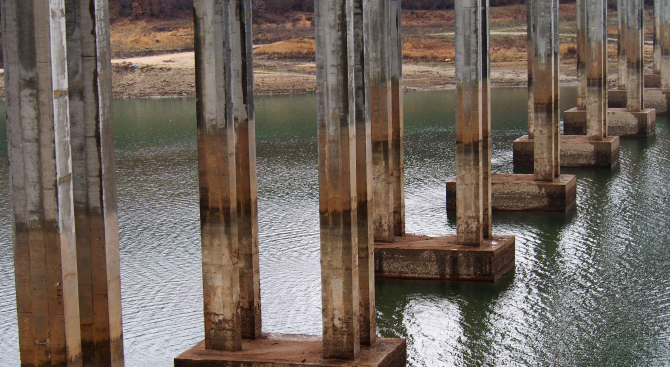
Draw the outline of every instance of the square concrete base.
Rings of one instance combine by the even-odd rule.
[[[593,167],[612,168],[618,163],[619,157],[619,139],[616,135],[607,137],[602,140],[590,140],[584,135],[560,135],[560,159],[561,167]],[[513,160],[515,168],[528,167],[534,167],[534,141],[526,135],[515,140],[513,144]]]
[[[647,109],[655,109],[657,114],[664,115],[670,114],[669,108],[670,106],[670,90],[660,88],[660,80],[658,87],[646,87],[644,93],[644,107]],[[608,108],[627,108],[627,95],[625,90],[610,90],[608,93]]]
[[[661,75],[659,74],[645,74],[645,83],[644,81],[645,88],[660,88],[661,86]]]
[[[645,138],[655,134],[656,118],[655,110],[651,109],[646,109],[640,112],[630,112],[626,109],[620,108],[608,108],[608,135],[614,136],[618,136],[626,138]]]
[[[491,178],[492,210],[497,211],[538,211],[565,212],[576,204],[576,184],[577,180],[575,175],[561,175],[559,179],[552,182],[542,181],[535,181],[533,174],[493,174]],[[456,210],[456,177],[447,180],[447,210]]]
[[[254,340],[244,340],[241,352],[225,352],[208,350],[204,348],[204,341],[174,359],[174,367],[284,367],[319,366],[402,367],[406,366],[406,343],[404,339],[379,339],[373,347],[361,347],[360,356],[356,361],[332,360],[322,360],[322,342],[321,337],[298,335],[265,334],[262,339]]]
[[[433,237],[414,235],[406,235],[398,238],[392,243],[375,243],[375,276],[383,278],[428,279],[466,280],[479,281],[495,281],[511,269],[515,263],[515,236],[494,236],[492,240],[488,240],[480,247],[465,246],[457,244],[457,236]]]

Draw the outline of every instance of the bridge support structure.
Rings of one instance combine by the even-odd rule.
[[[658,115],[665,115],[670,114],[670,8],[670,1],[664,0],[654,0],[654,39],[653,62],[653,73],[645,75],[645,105],[646,107],[655,109]]]

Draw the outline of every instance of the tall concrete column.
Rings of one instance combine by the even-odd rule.
[[[534,51],[533,32],[534,34],[533,25],[533,1],[527,1],[527,68],[528,90],[528,123],[529,127],[528,134],[529,139],[534,139],[534,90],[533,69]]]
[[[576,0],[577,22],[577,68],[576,68],[578,88],[577,101],[577,110],[587,110],[587,70],[587,31],[587,12],[586,7],[589,0]]]
[[[634,112],[641,111],[644,107],[644,80],[643,47],[644,43],[643,12],[643,0],[628,0],[627,7],[625,13],[626,54],[627,66],[627,106],[629,111]]]
[[[660,64],[661,84],[661,88],[665,90],[670,90],[670,0],[655,0],[660,4],[661,20],[659,29],[661,46]]]
[[[654,0],[654,8],[653,13],[654,17],[653,30],[653,74],[661,74],[661,65],[662,43],[663,34],[662,31],[662,16],[663,0]]]
[[[235,21],[231,24],[234,39],[232,52],[241,56],[232,58],[231,70],[233,74],[233,115],[235,128],[236,176],[237,198],[238,235],[240,278],[240,297],[242,337],[246,339],[254,339],[262,337],[258,236],[257,181],[253,76],[253,52],[251,0],[235,0]]]
[[[318,138],[319,146],[319,183],[323,336],[323,358],[356,359],[360,350],[359,317],[359,289],[357,212],[356,125],[355,85],[354,28],[354,4],[352,0],[324,0],[315,2],[317,73]]]
[[[391,146],[392,152],[392,162],[393,196],[394,232],[395,236],[401,236],[405,234],[405,203],[404,180],[404,132],[403,109],[402,70],[402,23],[401,0],[390,0],[389,39],[389,48],[392,98],[392,142]]]
[[[68,75],[67,71],[65,3],[61,0],[7,0],[2,2],[2,21],[4,49],[7,123],[12,199],[14,251],[20,353],[22,366],[82,366],[74,207],[72,182],[73,178],[68,101]]]
[[[554,56],[554,104],[553,125],[554,153],[554,178],[559,178],[561,165],[560,158],[560,137],[561,133],[560,122],[560,39],[559,35],[560,31],[559,24],[560,19],[559,16],[560,7],[559,0],[554,0],[552,16],[553,16],[553,36],[554,44],[553,48]]]
[[[457,101],[456,124],[457,206],[457,242],[465,245],[480,246],[483,240],[483,215],[484,211],[483,190],[483,165],[482,161],[485,155],[483,151],[482,86],[482,0],[457,0],[455,4],[456,34],[456,85]]]
[[[482,73],[482,110],[481,114],[482,120],[482,202],[483,208],[482,233],[484,239],[491,239],[492,233],[492,194],[491,190],[492,168],[491,137],[490,82],[490,39],[489,0],[481,0],[481,51]]]
[[[607,136],[607,122],[606,91],[607,84],[606,59],[603,55],[606,50],[607,35],[604,33],[606,21],[606,9],[604,6],[605,0],[589,0],[586,5],[585,19],[586,23],[585,63],[587,67],[585,78],[587,82],[586,101],[587,135],[590,140],[601,140]]]
[[[364,345],[373,345],[376,340],[376,321],[374,275],[374,242],[372,180],[372,150],[371,113],[368,102],[370,90],[367,86],[366,74],[369,67],[366,48],[369,47],[369,40],[364,21],[368,0],[353,0],[354,54],[355,115],[356,133],[356,176],[358,248],[359,276],[359,311],[360,342]]]
[[[559,148],[558,130],[557,126],[558,120],[556,104],[558,99],[556,76],[556,59],[558,55],[557,32],[556,22],[558,13],[557,0],[535,0],[533,6],[533,36],[534,44],[533,69],[535,85],[544,87],[534,89],[534,123],[535,127],[534,148],[534,167],[535,179],[541,181],[551,181],[560,175]]]
[[[111,69],[108,4],[108,0],[65,0],[66,15],[70,126],[73,167],[73,185],[78,267],[79,300],[81,323],[82,358],[84,366],[124,366],[122,331],[118,225],[114,140],[112,112]]]
[[[374,215],[374,235],[376,241],[385,242],[393,242],[395,233],[394,224],[394,181],[392,176],[394,167],[392,142],[393,136],[391,72],[390,51],[389,23],[391,2],[386,0],[369,0],[369,9],[366,14],[367,33],[369,38],[369,49],[370,65],[368,77],[370,92],[370,105],[372,121],[372,144]]]
[[[626,49],[627,45],[627,13],[630,6],[629,4],[629,0],[617,0],[618,35],[617,63],[618,67],[617,72],[618,76],[617,81],[618,90],[626,90],[627,80],[628,75],[627,68],[627,53]]]
[[[240,38],[234,36],[233,30],[236,19],[235,2],[215,0],[194,0],[194,8],[197,111],[201,233],[205,335],[205,349],[232,351],[240,350],[242,340],[240,302],[240,276],[238,234],[235,144],[235,116],[239,117],[242,110],[233,103],[240,98],[234,94],[240,90],[235,86],[233,72],[241,63],[239,49]]]

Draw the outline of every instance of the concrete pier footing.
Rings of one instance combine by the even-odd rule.
[[[590,140],[586,135],[561,135],[560,160],[561,167],[595,167],[610,168],[616,166],[619,160],[619,138],[616,136],[609,136],[600,140]],[[534,141],[526,135],[514,141],[513,146],[513,160],[515,168],[533,167],[534,159]]]
[[[576,175],[563,175],[556,181],[535,181],[533,174],[493,174],[491,180],[492,206],[494,211],[532,211],[565,212],[572,208],[576,202]],[[447,181],[447,210],[456,210],[456,181],[454,177]]]
[[[174,367],[300,367],[305,366],[332,367],[404,367],[406,363],[406,343],[404,339],[378,339],[373,347],[362,347],[359,358],[354,361],[350,361],[335,359],[330,360],[322,358],[322,350],[323,346],[321,338],[315,336],[266,334],[261,338],[254,340],[245,340],[242,344],[242,351],[233,353],[209,350],[204,348],[204,344],[200,343],[194,347],[183,353],[174,360]]]
[[[406,235],[396,239],[395,243],[376,243],[375,250],[375,273],[377,277],[390,278],[425,279],[467,280],[478,281],[495,281],[515,266],[515,236],[494,236],[485,240],[478,246],[461,245],[456,235],[437,237]]]
[[[644,93],[644,106],[648,109],[655,109],[657,115],[670,115],[670,88],[665,89],[661,88],[645,88]],[[627,108],[627,94],[625,90],[610,90],[608,93],[608,108]]]
[[[639,112],[630,112],[625,108],[613,108],[609,107],[607,111],[608,125],[607,135],[611,137],[633,138],[648,137],[655,134],[656,109],[645,109]],[[564,133],[567,135],[586,135],[586,111],[581,111],[574,108],[564,112]]]

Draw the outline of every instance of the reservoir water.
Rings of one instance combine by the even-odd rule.
[[[613,170],[563,170],[578,175],[578,206],[567,214],[494,213],[494,233],[516,235],[516,267],[496,284],[460,282],[377,280],[378,333],[382,336],[408,338],[408,366],[667,366],[670,362],[670,120],[659,116],[656,137],[621,141],[621,164]],[[195,99],[116,100],[114,106],[117,161],[125,356],[127,367],[171,367],[173,358],[203,339],[195,114]],[[314,95],[257,97],[258,190],[263,329],[267,332],[317,334],[321,333],[316,121],[316,108]],[[406,208],[408,233],[455,234],[455,220],[445,212],[445,180],[455,174],[455,91],[405,93]],[[4,108],[0,106],[0,138],[0,366],[19,366],[17,322],[12,254],[11,216],[5,134]],[[512,141],[527,132],[525,88],[493,89],[493,171],[512,173]],[[575,88],[563,88],[562,110],[575,106]]]

